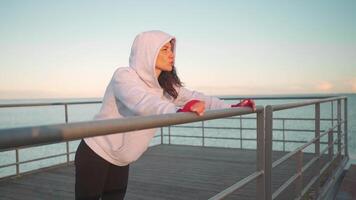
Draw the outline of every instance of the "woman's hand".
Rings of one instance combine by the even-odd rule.
[[[251,99],[245,99],[240,102],[241,103],[231,105],[231,107],[249,107],[253,109],[253,111],[256,111],[256,107],[255,102]]]
[[[202,116],[204,114],[205,108],[205,102],[203,101],[196,100],[192,100],[188,102],[184,105],[185,106],[177,111],[178,112],[193,112],[200,116]]]

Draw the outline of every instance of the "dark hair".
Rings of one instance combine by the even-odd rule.
[[[158,81],[163,90],[175,99],[177,98],[178,94],[178,93],[173,86],[183,86],[183,85],[176,73],[176,72],[174,65],[172,71],[162,71],[159,76],[158,79]]]

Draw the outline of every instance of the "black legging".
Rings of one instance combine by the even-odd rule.
[[[76,178],[75,187],[75,196],[77,200],[96,200],[100,198],[100,196],[102,200],[107,200],[112,199],[119,200],[124,199],[126,191],[128,180],[129,169],[129,165],[125,166],[117,166],[110,163],[105,160],[99,156],[87,146],[87,144],[82,140],[78,147],[75,157]]]

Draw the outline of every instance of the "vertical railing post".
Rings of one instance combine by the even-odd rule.
[[[282,131],[283,135],[283,150],[285,153],[285,119],[282,119],[282,123],[283,133]]]
[[[263,171],[263,175],[259,177],[256,182],[256,191],[257,189],[256,195],[256,199],[258,200],[264,200],[266,195],[265,190],[265,146],[264,141],[265,137],[264,124],[264,110],[257,112],[256,128],[257,127],[257,154],[256,158],[257,160],[257,171]]]
[[[168,143],[171,144],[171,126],[168,126]]]
[[[239,116],[240,120],[240,149],[244,148],[243,147],[243,143],[242,132],[242,116],[241,115]]]
[[[330,162],[333,158],[334,149],[334,145],[333,128],[329,129],[328,134],[328,158]],[[333,127],[334,123],[334,119],[333,106],[333,101],[331,101],[331,127],[332,127]]]
[[[240,129],[239,127],[240,133],[240,149],[244,148],[243,147],[243,143],[242,132],[242,115],[240,115],[239,117],[240,125]],[[240,99],[240,104],[242,101],[242,99]]]
[[[269,105],[265,107],[265,157],[265,195],[266,193],[265,199],[268,200],[272,200],[272,137],[273,131],[272,133],[273,127],[273,106]]]
[[[163,127],[160,128],[161,138],[161,143],[162,145],[164,141],[163,140]]]
[[[15,152],[16,156],[15,154],[16,158],[16,175],[18,176],[20,174],[19,163],[19,150],[20,149],[16,148]]]
[[[68,123],[68,105],[66,104],[64,104],[65,112],[65,123]]]
[[[70,142],[66,141],[66,152],[67,162],[68,164],[70,160],[69,149],[69,143]],[[68,105],[66,104],[64,104],[65,112],[65,123],[68,123]]]
[[[331,161],[333,157],[333,133],[331,127],[328,131],[328,160]]]
[[[204,125],[204,121],[202,121],[202,145],[204,148],[205,144],[205,136]]]
[[[341,156],[341,99],[338,99],[337,102],[337,155],[340,156]]]
[[[296,194],[297,198],[301,198],[302,197],[301,195],[303,187],[303,175],[302,171],[303,163],[303,151],[301,150],[299,150],[295,156],[296,156],[296,169],[297,173],[296,186]]]
[[[347,107],[347,98],[345,98],[344,101],[344,139],[345,151],[344,149],[345,153],[346,158],[347,157],[349,156],[348,153],[348,122],[347,124],[348,120]]]
[[[321,164],[320,147],[320,103],[316,103],[318,104],[315,104],[315,138],[319,138],[315,142],[315,155],[318,159],[318,161],[316,163],[317,167],[316,165],[315,171],[316,169],[315,176],[319,177],[316,182],[315,187],[315,196],[317,197],[319,196],[320,180],[320,172]]]

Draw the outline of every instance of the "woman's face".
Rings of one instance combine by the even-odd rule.
[[[157,56],[155,69],[157,77],[158,77],[161,72],[164,71],[172,71],[174,62],[174,58],[173,47],[171,43],[172,42],[167,42],[160,50],[158,56]]]

